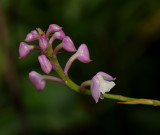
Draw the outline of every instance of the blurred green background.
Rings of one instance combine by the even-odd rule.
[[[41,53],[36,51],[31,52],[25,59],[20,60],[18,52],[19,43],[24,40],[27,34],[32,30],[39,27],[46,31],[48,28],[49,24],[57,24],[63,27],[64,32],[71,37],[75,44],[76,48],[82,43],[86,43],[90,51],[92,62],[88,64],[83,64],[78,61],[74,62],[69,73],[71,78],[80,85],[83,81],[90,79],[99,71],[103,71],[117,78],[116,85],[110,93],[139,98],[148,98],[160,100],[159,71],[159,65],[160,25],[160,0],[66,0],[1,0],[0,3],[0,135],[52,135],[93,134],[109,134],[152,135],[160,134],[160,108],[140,105],[126,105],[116,104],[116,101],[106,99],[96,104],[92,97],[80,94],[61,84],[54,82],[47,82],[46,88],[41,92],[37,92],[33,85],[28,78],[28,73],[33,70],[43,73],[38,62],[37,57]],[[66,52],[62,50],[58,55],[59,60],[63,67],[72,54]],[[33,42],[33,44],[38,45],[38,42]],[[56,75],[53,70],[51,75]]]

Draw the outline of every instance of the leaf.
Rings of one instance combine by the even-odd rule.
[[[160,106],[160,101],[156,100],[146,99],[139,99],[135,100],[127,102],[118,102],[116,103],[125,104],[142,104],[149,105]]]

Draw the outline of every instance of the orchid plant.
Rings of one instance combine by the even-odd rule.
[[[55,24],[51,24],[48,29],[46,33],[41,29],[39,28],[30,32],[26,37],[24,41],[26,41],[20,43],[19,50],[19,57],[20,59],[24,58],[28,55],[30,51],[35,50],[41,51],[41,55],[37,57],[41,67],[41,68],[44,73],[49,74],[52,70],[52,69],[56,71],[58,73],[59,77],[60,78],[48,75],[42,75],[38,73],[35,71],[31,71],[29,74],[29,78],[35,87],[38,91],[42,91],[45,87],[47,79],[48,80],[55,81],[66,85],[72,89],[77,92],[83,93],[88,95],[92,95],[92,96],[96,103],[101,99],[107,98],[116,100],[120,101],[122,101],[117,103],[128,104],[143,104],[147,105],[160,106],[160,101],[151,99],[140,99],[127,97],[119,95],[112,94],[108,94],[113,87],[115,86],[115,82],[113,81],[117,78],[115,78],[106,73],[102,72],[98,72],[91,80],[84,81],[80,86],[71,80],[68,74],[68,72],[72,64],[76,59],[84,63],[88,63],[91,62],[90,56],[88,48],[86,44],[81,44],[77,50],[71,38],[65,34],[61,27]],[[66,64],[65,68],[63,70],[58,61],[57,56],[58,51],[63,48],[66,52],[74,53],[70,58]],[[63,41],[53,49],[52,46],[53,42],[57,39]],[[31,45],[30,45],[24,42],[30,42],[34,41],[37,40],[39,41],[39,46]],[[86,89],[86,87],[90,87],[90,90]]]

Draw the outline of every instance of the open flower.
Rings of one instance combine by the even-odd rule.
[[[46,82],[43,78],[43,75],[40,74],[35,71],[33,71],[29,73],[29,77],[31,81],[38,91],[40,91],[44,89]]]
[[[116,84],[112,81],[116,79],[111,76],[103,72],[99,72],[92,78],[91,83],[91,92],[92,96],[96,102],[96,104],[99,100],[99,98],[103,99],[103,95],[105,92],[109,92],[115,85]]]

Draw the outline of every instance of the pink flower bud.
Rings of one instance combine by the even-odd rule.
[[[40,91],[44,89],[46,82],[47,81],[43,80],[43,76],[35,71],[33,71],[29,73],[29,77],[31,81],[38,91]]]
[[[71,56],[67,63],[66,64],[64,71],[65,74],[68,74],[68,71],[71,66],[71,65],[73,62],[74,61],[77,59],[82,62],[85,63],[87,63],[91,61],[90,58],[88,49],[86,45],[87,44],[81,44],[81,46],[79,47],[77,52]]]
[[[50,45],[52,45],[52,43],[53,43],[55,39],[63,40],[63,37],[64,39],[66,35],[65,34],[62,30],[59,31],[54,33],[50,39],[49,42]]]
[[[45,37],[40,37],[39,40],[39,45],[42,50],[45,51],[48,46],[48,43]]]
[[[76,49],[73,42],[69,36],[66,36],[64,39],[63,37],[62,46],[66,51],[71,52],[75,52],[76,50]]]
[[[34,30],[29,33],[27,35],[25,39],[26,42],[30,42],[38,39],[39,36],[37,31],[35,30]]]
[[[77,56],[78,54],[77,58],[78,60],[84,63],[87,63],[91,61],[88,48],[86,45],[87,44],[81,44],[79,48],[78,47]]]
[[[39,60],[41,67],[41,68],[43,71],[44,72],[47,74],[49,74],[51,72],[52,68],[52,64],[51,63],[46,56],[47,55],[42,54],[41,56],[38,56],[38,60]]]
[[[56,32],[55,31],[55,35],[54,33],[56,39],[64,40],[62,39],[65,38],[66,35],[65,34],[61,29],[60,31]]]
[[[19,52],[19,58],[21,59],[26,57],[30,51],[31,49],[29,45],[23,42],[20,43]]]
[[[50,24],[49,26],[49,30],[54,33],[55,32],[57,32],[61,30],[63,28],[61,27],[56,24]]]

